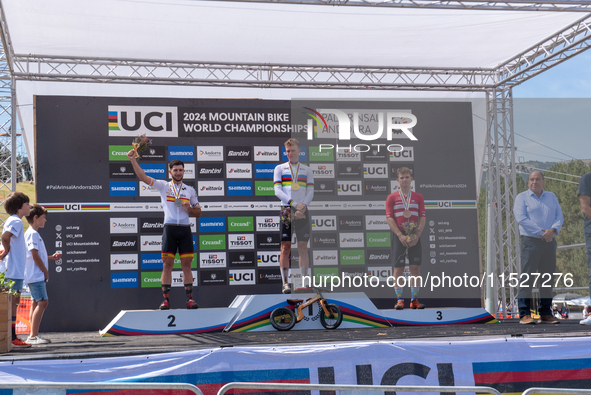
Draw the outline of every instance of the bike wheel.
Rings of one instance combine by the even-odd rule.
[[[273,310],[270,316],[270,320],[271,324],[276,330],[281,331],[287,331],[293,328],[296,322],[296,318],[294,313],[291,309],[284,307],[280,307]]]
[[[320,318],[321,324],[327,329],[334,329],[338,328],[341,323],[342,323],[343,315],[340,307],[334,304],[327,304],[327,308],[333,315],[333,317],[327,317],[323,310],[321,311]]]

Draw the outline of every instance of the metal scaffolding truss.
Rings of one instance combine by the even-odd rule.
[[[488,134],[487,145],[488,193],[489,220],[487,239],[487,272],[497,280],[493,284],[493,301],[500,301],[500,306],[506,313],[508,304],[513,311],[517,305],[517,288],[509,286],[510,273],[521,274],[518,225],[512,213],[513,201],[517,194],[516,182],[515,152],[513,126],[513,106],[511,88],[497,89],[487,92],[487,110]]]
[[[14,54],[5,20],[4,11],[0,2],[0,25],[7,54],[0,59],[1,85],[0,111],[10,114],[14,123],[14,84],[20,80],[35,81],[55,81],[161,85],[315,89],[354,89],[452,91],[486,92],[488,129],[487,156],[490,215],[489,254],[488,270],[495,275],[494,298],[512,306],[516,306],[516,288],[502,288],[497,276],[520,272],[518,230],[511,210],[516,191],[516,181],[511,88],[589,48],[591,41],[591,0],[575,1],[516,0],[510,1],[438,0],[252,0],[253,2],[322,5],[448,9],[582,12],[580,19],[497,66],[489,68],[444,68],[332,65],[249,63],[223,63],[208,61],[167,61],[147,59],[125,59],[80,57],[40,54]],[[0,125],[1,133],[8,123]]]
[[[558,11],[581,12],[591,12],[591,1],[571,1],[567,0],[559,1],[542,0],[536,1],[524,0],[502,1],[462,0],[270,0],[275,3],[294,4],[340,6],[366,6],[379,7],[412,8],[447,9],[491,10],[526,11]],[[249,2],[271,2],[268,0],[239,0]]]
[[[548,69],[589,48],[591,41],[591,16],[586,16],[494,68],[440,68],[322,65],[297,65],[258,63],[233,63],[131,59],[93,58],[27,54],[14,54],[13,59],[14,77],[18,80],[47,81],[62,81],[166,85],[242,87],[261,88],[336,89],[423,90],[486,91],[497,88],[514,86]]]

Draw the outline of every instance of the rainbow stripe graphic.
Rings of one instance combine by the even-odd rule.
[[[303,108],[312,112],[311,113],[307,112],[305,112],[305,114],[313,118],[319,126],[325,125],[324,126],[324,130],[328,132],[328,127],[326,121],[321,114],[314,109],[305,107]]]
[[[556,388],[586,389],[591,387],[591,359],[554,359],[556,360],[490,362],[472,363],[475,385],[492,387],[504,394],[520,394],[527,389],[533,387]]]
[[[118,125],[118,112],[116,111],[109,111],[108,114],[108,130],[114,130],[119,131],[120,129]]]

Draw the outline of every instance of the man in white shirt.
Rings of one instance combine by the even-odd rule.
[[[282,202],[282,213],[286,213],[286,208],[291,208],[291,219],[283,215],[280,224],[281,240],[280,267],[283,286],[282,293],[291,293],[289,282],[289,261],[291,250],[292,231],[296,234],[299,257],[299,265],[302,278],[309,275],[308,271],[309,267],[308,247],[307,246],[311,231],[311,225],[307,206],[311,203],[314,193],[314,180],[311,168],[300,163],[299,158],[301,148],[298,140],[291,138],[284,143],[289,161],[277,166],[274,171],[274,186],[275,194]]]
[[[156,180],[146,175],[144,171],[139,165],[135,157],[136,152],[133,148],[127,154],[137,176],[143,182],[159,191],[165,216],[162,244],[162,251],[163,269],[161,277],[162,290],[164,299],[159,308],[167,311],[170,307],[169,295],[172,282],[172,272],[175,254],[179,252],[183,277],[183,281],[187,298],[187,309],[198,309],[198,305],[193,299],[192,291],[193,283],[193,278],[190,265],[193,259],[194,250],[189,217],[200,217],[201,211],[195,189],[183,183],[184,169],[184,163],[179,160],[174,160],[169,163],[169,170],[172,180],[168,182],[163,180]]]

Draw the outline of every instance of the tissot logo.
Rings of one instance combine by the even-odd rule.
[[[178,137],[178,132],[177,107],[159,107],[137,106],[114,106],[108,105],[108,121],[109,136],[114,137],[129,137],[144,134],[148,137]]]
[[[254,251],[240,251],[238,252],[229,252],[228,257],[228,264],[230,268],[252,267],[256,266],[256,259]]]
[[[344,162],[359,161],[361,160],[361,153],[352,149],[337,149],[336,152],[336,160]]]
[[[261,251],[257,251],[257,266],[278,266],[279,264],[279,260],[280,252],[278,251],[273,252]]]
[[[388,178],[388,168],[387,164],[363,164],[363,170],[364,178]]]
[[[223,161],[224,159],[223,155],[224,149],[223,151],[223,146],[197,146],[197,161]]]
[[[137,218],[110,218],[110,222],[111,226],[110,229],[110,233],[137,233]]]
[[[200,264],[200,268],[209,268],[222,267],[226,267],[227,263],[226,262],[226,252],[209,252],[207,253],[200,253],[199,256]]]
[[[110,242],[112,251],[137,251],[138,240],[138,236],[111,236]]]
[[[251,162],[253,159],[252,151],[251,147],[241,146],[227,146],[226,149],[226,160],[229,162]]]
[[[279,161],[279,148],[276,146],[254,146],[254,161]]]
[[[314,266],[325,265],[338,265],[338,250],[315,250],[312,252],[313,262]]]
[[[174,287],[184,287],[183,275],[182,271],[173,270],[175,271],[172,271],[172,282],[171,286]],[[198,272],[194,270],[191,271],[193,278],[193,286],[198,286]]]
[[[318,164],[310,164],[311,169],[313,173],[315,179],[334,178],[335,178],[335,169],[334,164],[325,163],[322,163]]]
[[[255,285],[255,270],[239,270],[233,269],[235,270],[230,270],[229,275],[229,285]]]
[[[200,179],[217,178],[215,179],[223,178],[224,170],[224,165],[222,164],[217,165],[213,164],[198,164],[198,178]]]
[[[111,270],[138,270],[138,262],[139,262],[137,254],[110,254],[110,266]]]
[[[337,181],[337,191],[338,195],[360,195],[362,194],[361,187],[361,181]]]
[[[390,152],[390,161],[401,162],[407,162],[414,161],[414,148],[412,147],[405,147],[402,151],[394,152]]]
[[[257,223],[256,230],[259,231],[275,231],[280,229],[279,216],[265,217],[267,216],[257,216],[256,219],[256,225]]]
[[[311,218],[311,224],[312,230],[316,231],[316,230],[320,231],[327,230],[336,230],[336,216],[322,216],[313,215]]]
[[[228,234],[229,249],[254,249],[254,234]]]

